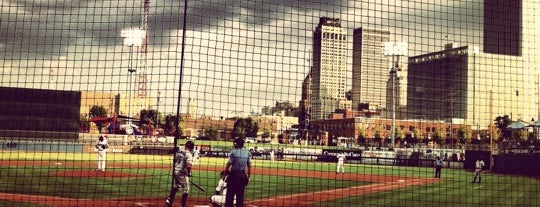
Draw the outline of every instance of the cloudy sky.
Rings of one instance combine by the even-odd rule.
[[[321,16],[340,18],[342,26],[349,34],[349,47],[352,52],[352,33],[354,28],[363,27],[391,30],[393,40],[409,42],[409,55],[416,55],[441,50],[445,42],[455,42],[460,46],[480,43],[483,18],[481,0],[385,0],[340,1],[316,0],[207,0],[189,1],[186,22],[184,69],[181,74],[180,66],[184,1],[176,0],[150,0],[148,23],[149,44],[146,59],[148,82],[148,95],[155,98],[160,91],[162,111],[176,112],[180,75],[182,74],[182,112],[189,97],[198,101],[198,113],[214,116],[229,116],[239,113],[260,112],[261,106],[271,106],[277,101],[299,102],[301,83],[309,69],[312,34]],[[142,62],[135,61],[144,57],[138,53],[130,59],[130,47],[123,45],[122,29],[141,27],[142,0],[50,0],[46,1],[24,0],[2,0],[0,4],[0,60],[1,86],[66,90],[124,93],[136,86],[136,78],[131,79],[128,70],[130,63],[139,73],[143,72]],[[352,61],[349,57],[348,69],[352,68]]]

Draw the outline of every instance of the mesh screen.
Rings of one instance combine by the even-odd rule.
[[[167,201],[174,206],[225,206],[226,200],[241,206],[404,206],[540,206],[540,137],[539,132],[540,94],[540,16],[537,12],[540,2],[532,0],[474,0],[344,1],[218,0],[178,1],[165,0],[19,1],[0,2],[0,206],[165,206]],[[241,138],[246,144],[232,144]],[[221,181],[228,183],[225,192]],[[196,145],[190,150],[188,141]]]

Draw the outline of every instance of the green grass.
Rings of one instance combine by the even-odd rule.
[[[483,206],[540,206],[540,195],[538,194],[540,187],[540,180],[531,177],[491,174],[483,174],[482,184],[471,184],[473,174],[464,170],[450,169],[443,169],[442,179],[441,182],[431,184],[423,186],[415,186],[394,190],[377,193],[349,197],[321,203],[316,206],[397,206],[453,206],[457,207],[468,206],[474,207]],[[426,170],[426,175],[431,176],[433,171]]]
[[[169,191],[171,183],[171,171],[165,168],[131,168],[107,167],[107,172],[113,171],[146,175],[142,178],[137,178],[69,177],[48,176],[49,173],[77,170],[93,170],[93,168],[84,165],[80,166],[60,165],[51,164],[43,165],[22,165],[0,166],[0,192],[7,193],[54,196],[85,199],[98,199],[141,196],[150,197],[166,197]],[[366,184],[365,182],[354,182],[329,179],[307,178],[302,178],[286,176],[254,175],[246,194],[247,199],[270,197],[295,193],[302,193],[327,189],[342,188]],[[46,153],[25,153],[1,152],[3,160],[17,160],[35,162],[47,161],[53,162],[95,162],[96,154]],[[204,171],[198,170],[193,172],[192,180],[208,190],[205,194],[192,187],[192,196],[199,197],[207,197],[212,193],[219,179],[219,170],[223,168],[226,162],[226,158],[202,158],[201,163],[215,167],[216,171]],[[112,166],[113,163],[126,163],[155,164],[166,166],[170,163],[171,156],[155,156],[116,154],[108,153],[108,166]],[[314,168],[306,164],[299,165],[289,162],[271,162],[254,160],[254,167],[284,167],[298,166],[304,169],[316,170],[319,166]]]
[[[436,183],[350,197],[319,203],[317,206],[460,206],[540,206],[540,180],[532,177],[484,173],[482,184],[471,184],[472,172],[459,169],[450,169],[444,168],[441,181]],[[167,197],[171,183],[171,172],[167,167],[157,168],[108,168],[108,171],[126,172],[147,175],[142,178],[113,178],[91,177],[76,178],[47,176],[47,173],[74,170],[92,170],[94,165],[89,166],[40,165],[32,166],[0,166],[0,192],[55,196],[74,198],[100,199],[124,197]],[[259,175],[255,174],[246,192],[247,199],[264,198],[297,193],[311,192],[370,184],[365,182],[345,181],[333,179],[307,178],[285,176]],[[433,168],[387,166],[346,164],[346,171],[350,173],[431,178],[434,172]],[[192,180],[206,189],[206,193],[201,192],[192,187],[191,196],[200,197],[209,197],[218,181],[219,171],[225,166],[226,158],[212,158],[204,157],[199,161],[203,165],[215,169],[215,171],[194,170]],[[68,161],[92,163],[96,158],[96,154],[42,153],[11,152],[0,152],[3,160],[49,161],[56,162]],[[335,172],[335,163],[304,162],[253,160],[253,168],[264,168],[314,171],[319,172]],[[156,164],[160,166],[170,166],[171,156],[114,154],[109,152],[108,159],[109,165],[116,163]],[[32,206],[27,204],[6,202],[7,206]]]

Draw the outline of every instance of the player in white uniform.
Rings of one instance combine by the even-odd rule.
[[[482,182],[481,181],[481,172],[483,168],[485,165],[484,161],[480,159],[478,159],[475,164],[475,168],[476,168],[474,173],[474,177],[472,183],[475,183],[476,181],[477,176],[478,178],[478,183]]]
[[[341,171],[343,173],[345,173],[344,165],[346,158],[346,157],[345,153],[341,153],[336,156],[338,160],[337,164],[337,168],[336,173],[339,173]]]
[[[96,171],[100,171],[104,172],[105,171],[106,163],[106,153],[108,146],[107,140],[105,136],[106,135],[100,135],[96,144],[95,147],[97,151],[98,155],[98,166],[96,170]]]
[[[191,141],[187,141],[182,150],[175,146],[174,165],[174,174],[173,179],[174,183],[171,189],[170,194],[166,201],[166,207],[172,207],[176,194],[179,190],[182,192],[181,203],[180,207],[186,207],[190,187],[189,184],[189,178],[191,175],[191,171],[193,160],[192,152],[195,146],[195,144]]]
[[[273,147],[270,151],[270,160],[273,161],[274,161],[275,158],[273,157],[275,157],[274,152],[274,151]]]
[[[227,180],[227,176],[223,170],[220,174],[220,179],[217,186],[215,190],[215,194],[210,197],[210,201],[213,206],[216,207],[221,207],[225,205],[226,196]],[[235,203],[237,202],[233,201],[233,205],[235,205]]]
[[[197,165],[200,157],[200,150],[198,146],[193,150],[193,165]]]

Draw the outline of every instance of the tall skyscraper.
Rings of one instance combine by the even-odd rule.
[[[352,78],[352,108],[357,109],[360,104],[364,105],[368,103],[370,108],[379,109],[386,107],[387,103],[387,81],[389,77],[390,66],[388,57],[383,54],[384,43],[390,40],[390,31],[362,28],[358,28],[354,30],[353,37],[353,55]]]
[[[522,0],[490,0],[484,2],[484,52],[496,54],[522,56]]]
[[[340,107],[340,103],[345,103],[346,73],[347,35],[346,30],[340,26],[340,19],[322,17],[314,32],[313,53],[313,66],[311,70],[312,83],[311,110],[311,120],[317,120],[326,119],[326,117]]]
[[[299,103],[300,114],[299,118],[299,122],[300,126],[305,127],[309,124],[310,114],[309,114],[311,110],[311,102],[310,104],[311,96],[312,82],[311,75],[309,72],[302,84],[301,99]]]

